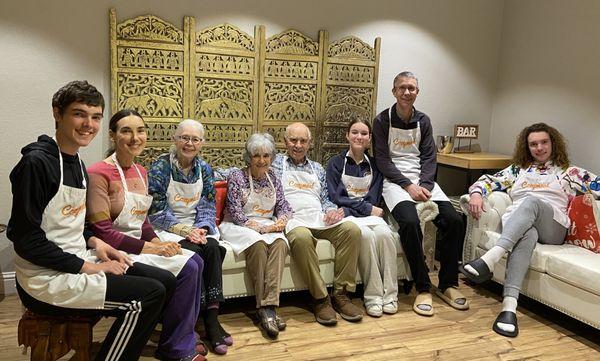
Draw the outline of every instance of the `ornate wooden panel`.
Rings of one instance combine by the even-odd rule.
[[[319,139],[319,128],[321,93],[321,87],[320,76],[322,67],[324,30],[319,32],[319,37],[317,41],[295,30],[288,30],[266,39],[265,44],[265,55],[262,70],[259,122],[259,129],[272,133],[278,143],[278,147],[284,149],[283,136],[286,126],[295,122],[302,122],[310,128],[315,140]],[[310,153],[313,159],[320,160],[317,140]]]
[[[333,42],[327,46],[327,55],[324,62],[323,77],[324,85],[323,89],[322,124],[322,131],[320,139],[322,143],[321,150],[322,160],[325,164],[329,158],[347,147],[345,136],[348,122],[356,118],[371,121],[375,115],[377,84],[380,44],[380,39],[376,38],[374,48],[356,37],[350,36]]]
[[[197,30],[195,18],[185,17],[181,29],[153,15],[140,16],[117,23],[115,9],[110,9],[111,51],[111,113],[124,108],[136,108],[144,117],[148,127],[148,144],[140,162],[147,165],[170,146],[176,125],[183,118],[197,119],[204,124],[206,141],[202,151],[203,157],[216,168],[243,164],[241,156],[245,140],[255,131],[269,132],[275,137],[278,148],[284,149],[283,134],[287,125],[299,121],[309,126],[313,135],[311,158],[324,163],[334,154],[346,146],[345,129],[347,122],[354,117],[370,120],[374,115],[380,43],[378,38],[373,48],[355,37],[347,37],[329,44],[326,31],[320,30],[317,41],[293,29],[266,38],[264,26],[255,26],[253,36],[230,24],[222,24]]]
[[[201,121],[205,125],[207,142],[204,144],[203,157],[214,166],[243,165],[241,154],[246,140],[256,128],[258,115],[259,73],[259,54],[260,44],[254,39],[261,39],[262,27],[256,25],[254,37],[230,24],[221,24],[195,32],[195,19],[191,19],[191,28],[193,43],[190,54],[192,66],[190,76],[194,93],[191,101],[192,117]]]
[[[110,9],[111,73],[111,110],[113,114],[121,109],[130,108],[137,110],[144,118],[148,126],[148,144],[140,162],[146,166],[172,143],[171,135],[175,125],[183,118],[189,116],[190,88],[188,84],[189,64],[189,19],[185,18],[183,30],[153,15],[140,16],[117,24],[115,9]]]

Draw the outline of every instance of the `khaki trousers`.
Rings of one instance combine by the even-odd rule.
[[[252,280],[256,299],[256,308],[267,306],[279,306],[279,298],[281,285],[281,281],[287,252],[287,243],[282,239],[278,239],[269,245],[262,241],[257,242],[245,250],[246,268]]]
[[[320,299],[328,296],[326,285],[320,274],[318,256],[316,252],[317,239],[326,239],[335,247],[334,282],[334,291],[346,290],[355,292],[356,283],[357,263],[360,249],[361,235],[360,227],[351,222],[344,222],[334,227],[323,230],[314,230],[304,227],[297,227],[285,235],[290,243],[290,249],[292,257],[306,283],[313,298]]]

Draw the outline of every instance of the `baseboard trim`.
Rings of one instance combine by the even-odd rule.
[[[7,295],[15,294],[17,293],[16,288],[16,276],[14,271],[10,272],[3,272],[2,275],[2,284],[0,284],[0,294]]]

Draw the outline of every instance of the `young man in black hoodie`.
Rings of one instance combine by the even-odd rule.
[[[56,130],[54,138],[44,135],[22,149],[22,158],[10,174],[13,197],[12,213],[7,232],[8,238],[13,242],[16,255],[15,264],[18,293],[25,307],[37,313],[51,315],[89,315],[94,314],[116,317],[96,359],[101,360],[137,360],[160,316],[168,291],[162,283],[153,279],[125,274],[129,267],[149,267],[142,265],[133,266],[127,257],[99,239],[84,232],[87,173],[78,153],[79,148],[88,145],[97,134],[103,116],[104,100],[96,88],[85,81],[73,81],[58,90],[53,96],[52,104]]]

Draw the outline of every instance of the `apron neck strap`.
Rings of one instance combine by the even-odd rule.
[[[254,192],[254,188],[253,184],[254,182],[253,178],[251,174],[250,167],[248,167],[248,179],[250,186],[250,192],[252,193]],[[275,190],[275,188],[267,172],[266,174],[265,174],[268,181],[272,188]]]
[[[58,150],[59,161],[60,175],[60,181],[59,185],[63,185],[64,178],[63,171],[63,159],[61,151],[57,141],[56,136],[52,137],[52,138],[55,142],[57,146]],[[82,180],[83,188],[87,188],[87,184],[83,167],[83,165],[79,152],[76,153],[76,154],[78,158],[80,166],[80,168],[82,176]]]
[[[117,159],[116,154],[117,153],[112,153],[111,157],[118,171],[121,178],[122,184],[125,192],[128,192],[128,189],[125,176],[121,166],[120,165]],[[136,170],[141,180],[145,188],[147,186],[146,185],[145,181],[135,163],[131,164]]]
[[[347,151],[346,155],[344,158],[344,162],[342,170],[342,176],[346,174],[345,172],[345,168],[347,163],[347,159],[349,155],[349,151]],[[363,156],[365,161],[369,164],[369,168],[372,173],[372,168],[370,162],[366,153]],[[358,166],[358,163],[357,164]]]

